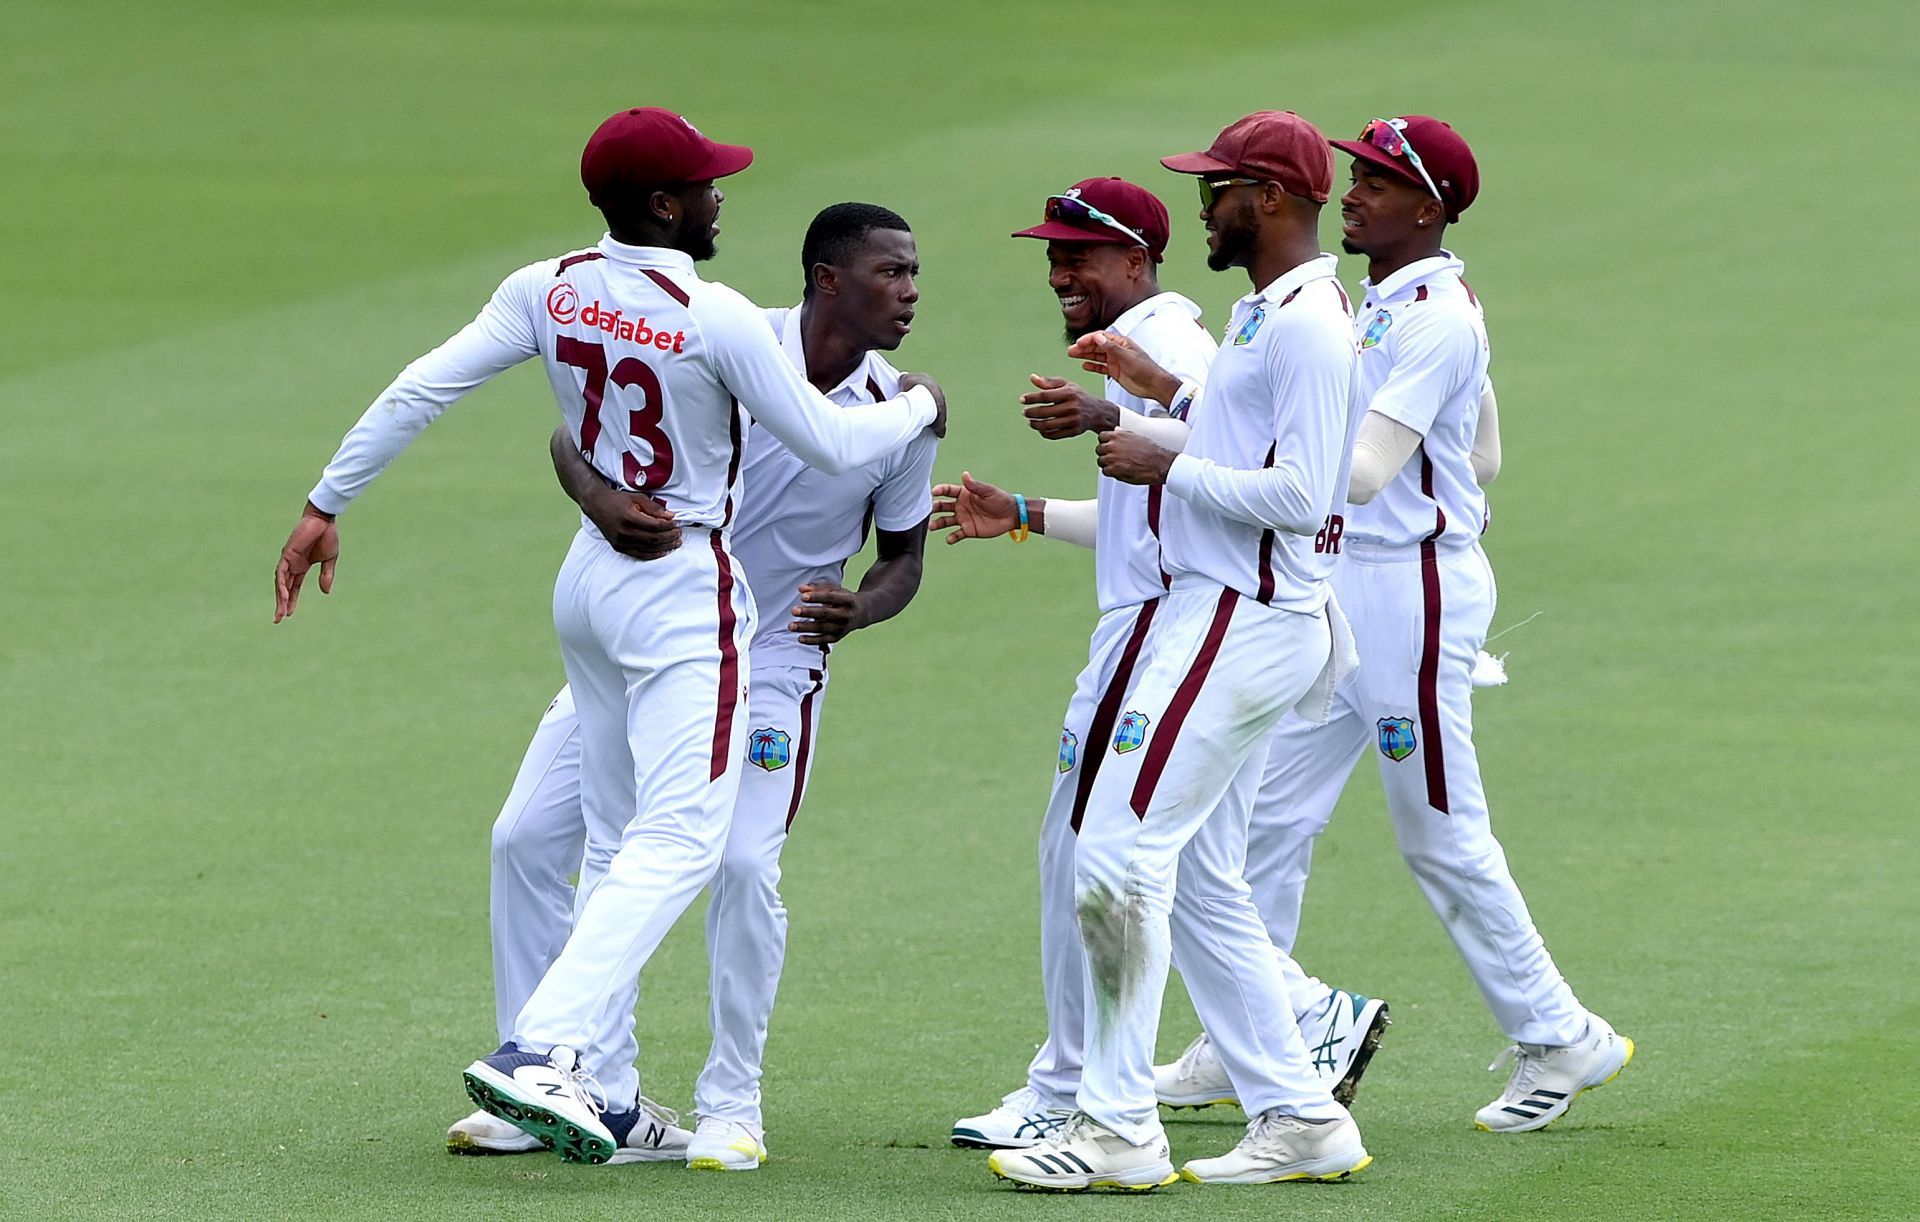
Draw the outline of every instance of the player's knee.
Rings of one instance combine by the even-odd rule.
[[[777,854],[754,852],[728,851],[721,856],[714,882],[716,889],[743,894],[762,894],[777,897],[781,874]]]

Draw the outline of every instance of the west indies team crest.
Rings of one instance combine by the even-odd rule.
[[[1059,741],[1058,764],[1058,771],[1063,774],[1072,770],[1077,761],[1078,738],[1071,730],[1063,728]]]
[[[1404,716],[1378,719],[1379,748],[1383,755],[1396,762],[1404,760],[1416,751],[1417,744],[1413,719]]]
[[[1383,308],[1378,310],[1369,323],[1360,344],[1362,350],[1370,349],[1378,345],[1392,324],[1393,320],[1391,313]]]
[[[776,771],[787,766],[791,759],[791,739],[786,731],[774,728],[763,728],[752,731],[748,747],[748,763],[769,772]]]
[[[1118,754],[1128,753],[1139,748],[1143,743],[1150,720],[1148,716],[1139,712],[1129,710],[1123,714],[1118,723],[1113,742],[1113,751]]]
[[[1265,315],[1264,306],[1256,306],[1244,322],[1231,338],[1231,343],[1236,346],[1244,346],[1250,343],[1263,323]]]

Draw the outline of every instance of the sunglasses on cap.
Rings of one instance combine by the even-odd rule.
[[[1359,138],[1391,156],[1404,156],[1436,199],[1442,199],[1441,193],[1415,150],[1407,139],[1403,129],[1405,121],[1374,118],[1363,130]]]
[[[1231,176],[1233,177],[1211,178],[1202,177],[1198,179],[1198,187],[1203,209],[1211,209],[1220,194],[1231,187],[1243,185],[1257,185],[1261,180],[1249,177]]]
[[[1048,197],[1043,218],[1048,221],[1063,220],[1071,224],[1091,224],[1104,227],[1122,235],[1130,241],[1150,250],[1152,245],[1140,234],[1114,217],[1075,196],[1058,195]]]

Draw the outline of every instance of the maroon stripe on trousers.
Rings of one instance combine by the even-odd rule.
[[[1076,780],[1076,790],[1070,823],[1072,830],[1077,834],[1081,826],[1088,801],[1100,764],[1107,754],[1107,740],[1111,736],[1133,671],[1159,601],[1155,598],[1142,604],[1111,679],[1099,702],[1087,732],[1087,742],[1083,744],[1080,774]]]
[[[1130,805],[1138,818],[1143,819],[1186,718],[1212,667],[1225,636],[1239,595],[1230,587],[1222,590],[1215,612],[1199,651],[1175,692],[1150,742],[1132,793]]]
[[[794,770],[792,795],[785,820],[785,830],[790,831],[800,809],[808,776],[808,765],[813,733],[813,705],[816,696],[823,686],[825,672],[815,669],[808,672],[812,683],[803,697],[799,707],[799,720],[798,739],[794,752],[793,766]]]
[[[1441,648],[1442,603],[1436,544],[1430,538],[1420,544],[1424,624],[1422,651],[1418,672],[1418,711],[1420,720],[1428,804],[1443,814],[1449,813],[1443,746],[1437,695],[1437,680]]]
[[[710,781],[724,775],[731,758],[730,742],[739,696],[739,659],[734,637],[737,621],[732,598],[735,585],[731,558],[724,545],[722,532],[715,530],[709,536],[718,568],[717,596],[718,618],[718,640],[721,656],[714,735],[711,759]]]
[[[653,269],[642,269],[644,274],[683,307],[690,306],[690,297],[680,286],[663,274]]]

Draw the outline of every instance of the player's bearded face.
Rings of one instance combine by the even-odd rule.
[[[716,252],[717,220],[724,195],[713,182],[689,184],[676,194],[681,204],[678,227],[673,245],[697,262],[713,258]]]
[[[1227,188],[1204,217],[1209,231],[1209,253],[1207,261],[1210,270],[1221,271],[1250,263],[1257,235],[1254,188],[1244,186]]]

